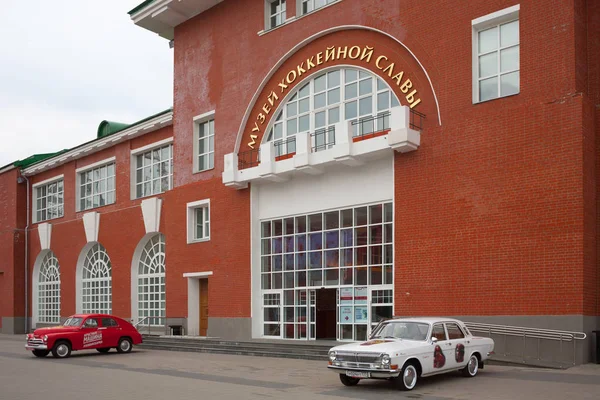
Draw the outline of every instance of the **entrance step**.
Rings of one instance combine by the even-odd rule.
[[[159,350],[223,354],[257,356],[267,357],[300,359],[322,361],[328,361],[328,350],[337,344],[334,340],[330,344],[324,343],[316,344],[311,342],[283,341],[279,342],[273,341],[230,341],[211,338],[212,339],[180,337],[164,337],[149,335],[143,335],[143,343],[137,347],[143,348]]]

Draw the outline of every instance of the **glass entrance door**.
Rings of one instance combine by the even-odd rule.
[[[282,304],[281,299],[282,295],[282,291],[268,291],[263,293],[263,305],[264,331],[263,333],[265,337],[280,338],[282,337],[282,331],[281,327],[282,323]]]

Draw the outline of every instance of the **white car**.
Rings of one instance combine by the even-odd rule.
[[[412,390],[416,385],[419,378],[459,370],[467,377],[475,377],[480,369],[484,369],[484,363],[494,351],[494,341],[490,338],[473,336],[462,321],[445,318],[398,318],[381,321],[374,329],[368,341],[337,346],[330,349],[328,368],[339,375],[341,382],[347,386],[354,386],[362,379],[390,379],[402,390]]]

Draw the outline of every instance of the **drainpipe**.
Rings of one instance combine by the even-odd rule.
[[[30,183],[27,177],[23,176],[26,182],[27,188],[27,221],[25,231],[25,267],[24,265],[25,274],[24,281],[25,285],[24,289],[25,295],[25,320],[24,325],[25,329],[25,333],[28,333],[28,285],[28,232],[30,225]]]

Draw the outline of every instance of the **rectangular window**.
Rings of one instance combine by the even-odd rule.
[[[207,204],[206,206],[195,208],[195,234],[194,239],[198,240],[203,239],[209,239],[209,209]]]
[[[64,216],[64,195],[63,180],[61,177],[60,179],[34,187],[35,194],[34,205],[34,209],[35,223],[62,217]]]
[[[340,0],[297,0],[300,6],[299,15],[304,15],[327,5],[335,2]]]
[[[187,232],[188,244],[190,243],[201,242],[210,240],[210,200],[208,199],[187,203],[187,220],[188,218],[187,227],[188,225]]]
[[[520,46],[519,23],[519,5],[509,8],[472,21],[473,31],[473,99],[474,103],[485,101],[520,93]]]
[[[79,174],[79,211],[82,211],[115,203],[116,196],[115,171],[115,162],[84,171]]]
[[[149,196],[165,192],[171,189],[173,185],[173,144],[168,144],[135,155],[135,189],[136,187],[135,197],[138,198]]]
[[[199,172],[209,170],[214,168],[214,119],[212,119],[198,124],[198,158],[197,171]]]
[[[282,24],[286,21],[286,0],[266,0],[267,14],[268,18],[267,25],[266,29],[272,29]]]

